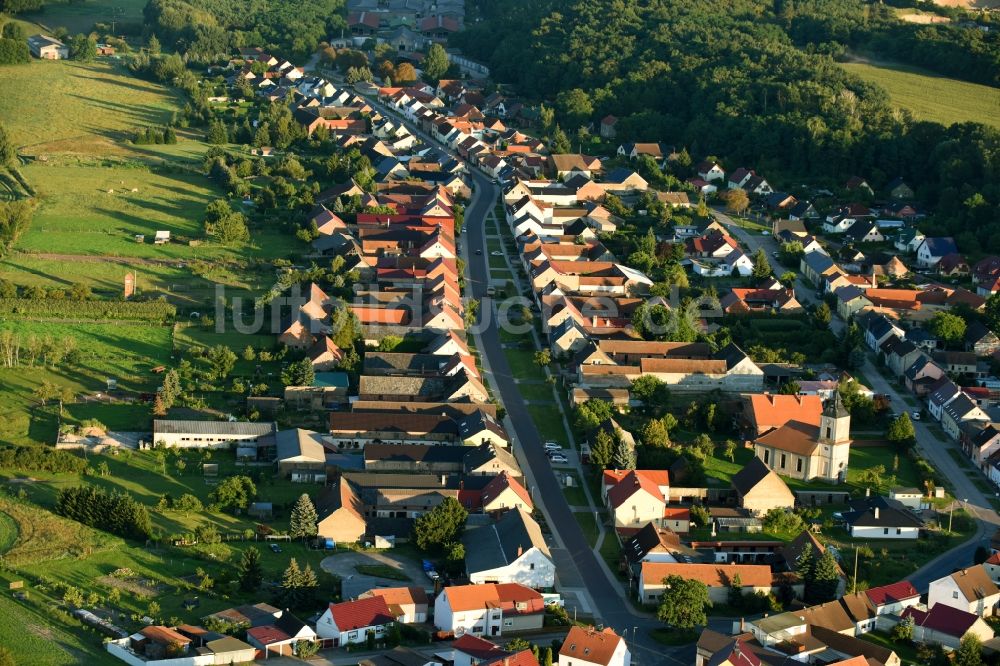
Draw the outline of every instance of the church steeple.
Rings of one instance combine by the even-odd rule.
[[[844,405],[839,392],[835,392],[834,397],[826,401],[820,420],[819,442],[827,444],[849,443],[850,439],[849,435],[850,425],[850,413]]]

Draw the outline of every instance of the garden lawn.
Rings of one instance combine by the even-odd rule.
[[[539,402],[554,403],[552,388],[549,384],[523,383],[519,383],[517,387],[523,398],[535,402]]]
[[[704,466],[706,478],[711,486],[728,487],[732,476],[741,470],[753,457],[753,450],[738,447],[734,456],[735,462],[731,462],[727,459],[723,458],[719,452],[705,460]]]
[[[865,470],[881,464],[886,470],[883,476],[883,484],[890,475],[896,475],[895,486],[920,488],[920,478],[911,459],[904,454],[898,454],[898,470],[894,471],[894,466],[897,455],[896,451],[891,447],[874,447],[852,446],[848,466],[848,484],[860,490],[864,487],[860,482],[860,475]]]
[[[123,23],[142,26],[143,18],[143,9],[146,4],[146,0],[83,0],[78,2],[45,4],[39,11],[24,14],[23,17],[47,27],[50,31],[57,27],[65,27],[71,34],[91,32],[95,22],[110,23],[113,18],[120,28]]]
[[[528,405],[528,409],[543,441],[554,441],[560,444],[565,448],[569,446],[569,441],[558,408],[553,404],[552,406],[542,405]],[[569,458],[573,451],[564,451]]]
[[[575,471],[565,472],[573,479],[573,485],[569,486],[562,484],[563,492],[569,505],[574,506],[589,506],[586,494],[582,486],[582,482],[579,475]],[[560,482],[562,480],[560,475]]]
[[[513,377],[516,379],[530,379],[534,380],[545,381],[546,377],[543,371],[535,362],[534,357],[535,351],[505,348],[503,351],[505,355]]]
[[[96,635],[90,635],[88,640],[76,632],[67,630],[55,624],[48,609],[43,609],[17,601],[6,593],[0,596],[0,644],[12,649],[18,657],[30,656],[30,665],[35,666],[56,666],[80,664],[113,665],[122,663],[111,656],[102,648]],[[2,580],[6,589],[7,578]],[[38,595],[30,590],[28,595]]]
[[[592,547],[596,544],[599,532],[593,511],[583,511],[581,512],[574,512],[574,516],[580,527],[589,545]]]

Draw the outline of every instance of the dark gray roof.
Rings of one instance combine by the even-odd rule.
[[[640,529],[622,545],[622,551],[629,562],[636,562],[642,560],[652,549],[662,545],[670,547],[680,548],[680,540],[678,535],[668,528],[658,528],[650,522]]]
[[[391,374],[400,372],[437,374],[440,369],[448,363],[450,357],[442,355],[409,353],[367,351],[365,355],[363,370],[364,374],[381,373]]]
[[[959,252],[957,246],[952,237],[928,237],[923,240],[922,246],[927,248],[931,256],[942,257],[946,255]]]
[[[461,464],[471,452],[468,448],[460,446],[440,445],[411,445],[389,444],[366,444],[363,458],[367,461],[394,462],[452,463]]]
[[[262,436],[274,433],[277,426],[272,422],[221,421],[179,420],[173,420],[155,419],[153,423],[154,438],[156,433],[171,434],[197,434],[220,435],[249,436]]]
[[[803,260],[810,268],[818,273],[821,273],[834,265],[834,261],[826,253],[815,251],[804,255]]]
[[[929,403],[940,407],[953,398],[957,394],[959,390],[958,386],[949,380],[931,394],[928,399]]]
[[[856,527],[923,527],[923,523],[915,514],[899,501],[881,496],[876,496],[854,500],[849,503],[853,510],[844,513],[843,517],[848,525]],[[876,518],[876,509],[879,513]]]
[[[469,450],[462,447],[456,447],[465,451],[464,458],[464,468],[466,472],[478,469],[494,460],[513,470],[520,470],[519,466],[512,453],[502,447],[498,447],[491,443],[486,443]]]
[[[772,472],[763,461],[756,456],[751,460],[738,472],[732,476],[731,481],[732,486],[741,495],[745,495]]]
[[[321,442],[319,432],[298,428],[278,432],[275,437],[276,454],[278,462],[291,458],[300,456],[309,458],[318,462],[325,462],[326,451]]]
[[[462,539],[466,554],[466,569],[468,574],[504,567],[518,559],[520,550],[526,551],[535,546],[547,557],[551,557],[539,527],[529,514],[518,508],[505,512],[496,523],[477,528],[466,532]]]
[[[971,400],[967,394],[961,392],[950,402],[944,408],[945,413],[957,420],[962,418],[977,408],[976,404]]]

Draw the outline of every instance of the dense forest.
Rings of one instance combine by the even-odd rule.
[[[997,77],[998,36],[974,29],[950,28],[978,35],[978,51],[960,40],[921,38],[927,31],[900,27],[887,6],[862,4],[859,0],[776,0],[775,5],[747,0],[721,0],[710,4],[693,0],[649,0],[640,4],[623,0],[512,0],[502,3],[479,0],[476,9],[484,19],[453,39],[453,44],[490,64],[495,77],[530,99],[553,104],[561,126],[570,132],[607,114],[617,115],[619,139],[658,141],[688,148],[693,156],[718,155],[728,166],[751,165],[788,189],[807,182],[839,187],[852,174],[860,174],[879,186],[899,174],[915,186],[922,201],[937,212],[933,231],[956,235],[963,249],[1000,252],[1000,221],[995,211],[1000,199],[1000,132],[974,123],[943,127],[934,123],[914,122],[908,113],[890,106],[885,91],[846,72],[834,60],[849,42],[861,44],[891,35],[900,43],[886,44],[886,48],[916,50],[946,41],[939,56],[921,55],[930,61],[958,50],[965,57],[963,73],[972,78]]]

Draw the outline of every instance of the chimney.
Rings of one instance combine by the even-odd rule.
[[[518,547],[517,554],[517,556],[520,557],[523,555],[523,548],[520,544]]]
[[[744,617],[740,617],[739,624],[739,629],[740,633],[746,632],[745,631],[745,619]]]
[[[877,519],[879,518],[880,510],[878,507],[875,507],[874,510],[874,518]]]
[[[865,493],[865,498],[870,497],[870,488],[866,488]]]

